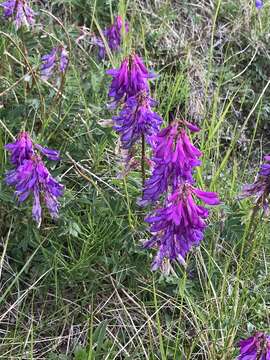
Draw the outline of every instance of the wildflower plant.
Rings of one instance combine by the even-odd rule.
[[[14,168],[6,173],[6,183],[11,186],[15,187],[15,195],[20,203],[25,201],[31,194],[33,198],[32,214],[33,218],[36,222],[38,227],[40,227],[42,219],[42,213],[41,202],[44,202],[52,218],[56,219],[58,217],[59,207],[59,202],[58,198],[63,195],[63,186],[53,178],[42,160],[42,156],[46,157],[50,160],[56,161],[60,160],[60,155],[58,151],[44,147],[33,142],[28,133],[23,131],[18,136],[16,140],[12,143],[7,144],[5,148],[10,152],[10,161]]]

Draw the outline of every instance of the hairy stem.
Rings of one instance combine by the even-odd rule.
[[[142,134],[141,139],[142,144],[141,149],[141,168],[142,184],[142,188],[144,188],[145,180],[145,138],[144,134]]]

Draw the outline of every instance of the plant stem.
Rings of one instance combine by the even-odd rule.
[[[141,151],[141,167],[142,183],[142,188],[144,188],[145,180],[145,138],[144,134],[142,134],[141,139],[142,144]]]

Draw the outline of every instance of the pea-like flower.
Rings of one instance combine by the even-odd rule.
[[[137,54],[133,54],[128,57],[124,59],[118,69],[111,69],[106,72],[113,77],[109,91],[109,97],[113,98],[113,102],[109,105],[113,108],[121,101],[126,101],[130,97],[134,96],[141,91],[146,91],[144,92],[149,93],[149,87],[148,80],[156,76],[149,72],[141,59]]]
[[[42,216],[41,202],[44,201],[52,218],[58,218],[59,203],[58,198],[63,195],[63,185],[60,184],[52,177],[41,158],[41,154],[45,156],[49,159],[55,161],[60,160],[60,155],[58,151],[33,143],[28,133],[26,132],[21,132],[15,142],[6,145],[6,149],[10,152],[10,161],[16,167],[6,174],[6,183],[11,186],[15,186],[15,194],[17,197],[19,202],[24,202],[31,194],[33,198],[32,216],[40,227]]]
[[[187,182],[194,183],[192,175],[193,168],[201,164],[199,158],[202,154],[200,150],[195,147],[191,142],[184,128],[186,125],[191,131],[195,132],[200,131],[198,127],[186,121],[182,121],[180,122],[174,122],[167,127],[163,129],[152,139],[154,146],[152,161],[153,165],[152,173],[149,179],[146,180],[141,205],[158,200],[161,195],[171,189],[173,191],[177,188],[179,184]]]
[[[62,75],[66,71],[68,64],[68,53],[64,46],[60,46],[52,49],[51,52],[41,57],[42,64],[41,67],[41,78],[44,80],[48,80],[54,73],[58,62],[59,66],[58,64],[58,69]]]
[[[121,148],[125,149],[129,149],[144,135],[149,143],[151,142],[151,137],[157,133],[162,122],[162,119],[157,113],[153,112],[151,108],[156,105],[156,102],[148,96],[148,95],[145,91],[141,91],[135,96],[129,97],[126,102],[123,108],[118,116],[113,117],[115,124],[114,129],[120,134]]]
[[[258,332],[254,334],[256,335],[250,337],[246,339],[240,340],[239,344],[240,350],[240,354],[237,358],[237,360],[269,360],[270,358],[270,336],[265,334],[266,333]]]
[[[3,9],[3,14],[6,19],[13,19],[15,26],[16,30],[17,30],[22,26],[31,27],[34,25],[35,21],[34,17],[35,15],[34,11],[33,11],[29,5],[29,4],[28,0],[8,0],[1,3],[0,4],[0,5]]]
[[[179,186],[178,189],[168,196],[164,207],[158,208],[149,216],[144,220],[151,225],[150,230],[152,234],[152,238],[144,243],[144,248],[157,248],[157,253],[152,264],[152,270],[157,270],[162,264],[165,259],[174,260],[178,260],[181,264],[185,264],[185,258],[187,254],[193,246],[198,246],[203,238],[205,229],[207,225],[206,220],[209,214],[208,210],[195,202],[194,198],[197,198],[209,205],[215,205],[219,204],[219,200],[217,194],[213,192],[206,192],[194,187],[190,183],[186,183]]]

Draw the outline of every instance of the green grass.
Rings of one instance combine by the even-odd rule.
[[[258,216],[252,226],[251,201],[238,201],[238,195],[244,183],[253,181],[263,155],[269,151],[269,53],[268,36],[270,28],[269,13],[270,5],[266,4],[260,13],[256,12],[253,2],[218,1],[211,7],[207,1],[181,2],[100,1],[53,1],[40,15],[47,33],[15,33],[12,24],[0,24],[0,177],[0,244],[1,248],[0,265],[1,286],[0,305],[0,359],[90,360],[94,359],[229,360],[236,358],[238,340],[251,334],[255,329],[269,331],[269,293],[270,249],[268,220]],[[149,271],[154,251],[143,250],[140,242],[150,236],[143,221],[146,210],[135,205],[140,193],[141,178],[138,170],[134,170],[124,179],[117,178],[119,159],[116,149],[117,137],[112,129],[101,126],[99,121],[113,116],[106,108],[109,78],[104,71],[119,62],[133,47],[160,76],[151,84],[152,95],[160,102],[157,109],[167,123],[170,116],[183,117],[198,123],[203,130],[193,140],[204,151],[203,163],[197,174],[198,185],[219,192],[222,204],[213,210],[203,244],[188,256],[187,269],[175,264],[170,275]],[[7,154],[3,147],[21,129],[26,129],[42,144],[61,150],[63,160],[51,170],[64,183],[66,188],[59,219],[56,223],[46,215],[39,231],[32,220],[30,204],[16,205],[11,191],[3,181],[5,171],[9,168]],[[105,62],[99,62],[93,49],[77,47],[78,26],[85,24],[98,34],[117,12],[126,17],[130,24],[130,31],[124,40],[122,53],[110,56]],[[70,65],[61,99],[56,99],[55,87],[40,81],[38,71],[39,57],[60,41],[70,42]],[[27,73],[31,76],[29,83],[24,80]]]

